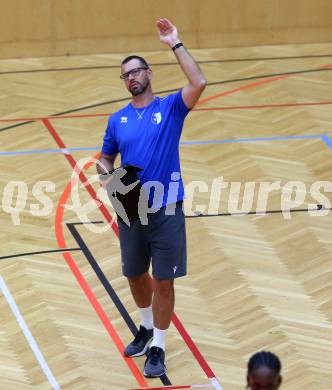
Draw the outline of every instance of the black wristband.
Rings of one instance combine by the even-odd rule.
[[[173,52],[174,51],[179,48],[179,47],[184,46],[182,42],[180,42],[176,44],[172,47]]]
[[[113,170],[110,170],[112,171],[102,173],[101,175],[104,176],[112,174],[115,170],[114,168]]]

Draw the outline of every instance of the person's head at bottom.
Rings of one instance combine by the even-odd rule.
[[[281,371],[281,363],[278,357],[274,354],[270,352],[262,351],[256,353],[250,357],[248,364],[247,379],[247,388],[254,390],[278,390],[282,382]]]

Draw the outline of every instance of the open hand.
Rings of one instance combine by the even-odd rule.
[[[161,18],[157,20],[156,25],[158,29],[160,41],[171,46],[173,46],[180,41],[177,29],[168,19],[164,18]]]

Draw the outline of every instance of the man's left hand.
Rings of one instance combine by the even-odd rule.
[[[164,18],[161,18],[157,20],[156,25],[158,29],[160,41],[163,43],[167,44],[172,47],[177,43],[180,42],[180,41],[177,29],[168,19]]]

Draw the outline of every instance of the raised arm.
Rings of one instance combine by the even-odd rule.
[[[172,48],[179,46],[174,51],[176,58],[188,80],[188,84],[182,89],[182,95],[184,102],[188,108],[192,108],[197,102],[207,83],[207,82],[199,66],[183,45],[178,45],[181,43],[177,29],[168,19],[162,18],[157,20],[156,24],[159,32],[160,41],[168,45]]]

